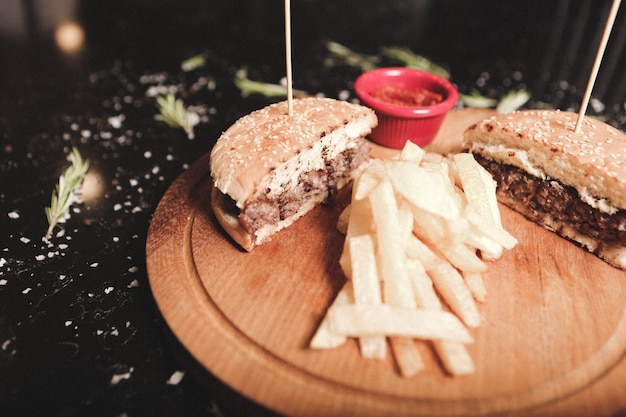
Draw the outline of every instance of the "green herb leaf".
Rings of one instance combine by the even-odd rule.
[[[527,91],[522,89],[518,91],[512,91],[506,94],[499,102],[496,109],[499,113],[505,113],[512,112],[518,109],[528,102],[532,95]]]
[[[157,97],[157,102],[160,114],[155,115],[155,120],[164,122],[174,128],[182,128],[187,134],[190,140],[194,138],[194,127],[199,121],[199,117],[196,113],[188,111],[182,100],[176,98],[174,94],[170,93],[165,96],[161,96]]]
[[[184,61],[183,61],[181,65],[181,69],[186,72],[192,71],[198,68],[205,66],[207,61],[207,54],[199,54]]]
[[[404,66],[436,74],[444,78],[449,79],[450,75],[449,71],[442,66],[435,63],[423,56],[414,53],[414,52],[407,48],[394,46],[390,47],[386,47],[382,48],[382,54],[392,59],[402,62]]]
[[[345,65],[358,68],[363,72],[369,71],[376,68],[379,63],[381,58],[379,56],[375,56],[358,53],[336,42],[328,41],[326,46],[331,55],[325,59],[325,67],[331,67]]]
[[[248,77],[246,68],[243,68],[238,71],[233,83],[239,88],[242,93],[247,94],[259,94],[269,98],[278,97],[287,97],[287,87],[279,84],[274,84],[250,80]],[[292,92],[295,97],[309,95],[306,91],[293,89]]]
[[[478,91],[474,90],[468,95],[460,94],[460,98],[463,104],[468,107],[481,108],[493,108],[495,107],[498,113],[507,113],[517,110],[527,103],[531,96],[530,92],[523,89],[516,91],[512,91],[508,93],[499,100],[482,96]]]
[[[460,98],[463,104],[468,107],[479,108],[492,108],[496,106],[498,102],[498,100],[491,98],[486,97],[481,95],[477,90],[473,90],[470,94],[460,94]]]
[[[49,240],[55,227],[59,223],[64,223],[70,216],[69,210],[72,203],[80,201],[80,188],[89,167],[89,160],[83,160],[78,150],[74,147],[70,155],[71,166],[66,169],[64,173],[60,176],[55,190],[52,195],[50,206],[45,208],[46,215],[49,225],[44,238]]]

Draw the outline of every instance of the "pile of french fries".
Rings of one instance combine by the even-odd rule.
[[[467,152],[449,157],[429,153],[408,141],[396,159],[373,161],[354,182],[350,205],[341,213],[337,227],[346,236],[340,263],[347,280],[330,307],[310,342],[311,348],[328,349],[343,345],[348,338],[357,338],[362,358],[383,359],[389,347],[402,377],[414,376],[425,367],[418,343],[426,343],[432,346],[446,372],[452,375],[466,375],[475,372],[475,365],[466,345],[474,342],[469,329],[479,327],[481,319],[476,302],[486,301],[487,294],[483,279],[489,261],[497,260],[505,249],[512,249],[518,241],[503,229],[495,194],[496,184],[490,174]]]

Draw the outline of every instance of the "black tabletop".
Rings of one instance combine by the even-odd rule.
[[[230,390],[194,361],[167,328],[152,297],[145,264],[145,245],[151,218],[163,194],[181,173],[210,149],[219,135],[240,116],[282,98],[242,91],[233,81],[237,76],[277,85],[285,76],[283,2],[231,0],[71,0],[27,1],[9,0],[0,4],[0,414],[7,416],[243,416],[272,414]],[[343,100],[355,100],[352,84],[364,67],[332,56],[328,42],[336,42],[379,66],[402,64],[382,52],[386,47],[402,46],[445,68],[462,94],[474,92],[497,100],[510,91],[524,89],[532,93],[526,108],[555,108],[578,111],[611,1],[427,1],[329,1],[297,0],[292,3],[293,66],[294,88]],[[621,69],[625,65],[626,18],[619,14],[587,112],[623,130],[626,125],[626,77]],[[56,226],[50,239],[43,238],[48,226],[45,212],[73,147],[90,163],[83,201],[72,204],[67,221]],[[192,135],[153,118],[158,113],[157,96],[173,93],[199,118]],[[202,56],[201,65],[191,68],[181,65],[189,58]],[[62,30],[78,30],[66,40],[58,38]]]

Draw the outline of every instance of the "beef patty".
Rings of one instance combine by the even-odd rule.
[[[547,213],[559,221],[569,224],[581,233],[607,243],[615,242],[626,243],[626,210],[620,209],[612,214],[599,210],[583,201],[574,187],[564,185],[558,181],[551,179],[542,179],[534,176],[514,166],[499,163],[485,158],[480,155],[475,155],[476,160],[489,171],[497,182],[497,193],[508,199],[515,199],[529,209],[525,214],[531,221],[538,221]]]
[[[322,193],[328,193],[327,200],[336,194],[339,181],[344,178],[365,160],[369,154],[369,149],[367,144],[364,140],[360,148],[347,149],[334,158],[326,157],[324,169],[306,172],[301,174],[296,185],[282,193],[274,200],[264,193],[253,200],[248,202],[239,215],[239,220],[241,224],[250,234],[262,226],[268,223],[275,223],[288,217],[298,211],[304,201],[310,200],[310,196]]]

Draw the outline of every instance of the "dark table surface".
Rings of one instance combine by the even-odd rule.
[[[279,99],[243,93],[232,83],[237,71],[247,67],[249,79],[278,84],[285,75],[283,2],[200,0],[66,0],[33,1],[7,0],[0,8],[0,416],[227,416],[271,415],[267,411],[245,400],[197,365],[166,327],[152,297],[145,264],[145,244],[152,215],[165,191],[182,172],[210,149],[220,133],[242,115]],[[510,90],[525,88],[533,94],[526,107],[578,110],[610,4],[606,1],[419,1],[328,1],[296,0],[292,5],[294,88],[339,99],[355,99],[351,84],[363,69],[347,64],[329,65],[327,41],[335,41],[361,54],[378,55],[385,46],[403,46],[446,67],[462,94],[475,90],[497,99]],[[623,130],[626,125],[625,16],[619,13],[588,112]],[[57,227],[50,241],[42,240],[48,225],[44,211],[73,146],[90,162],[89,180],[94,191],[72,207],[69,220]],[[192,140],[182,131],[155,120],[157,95],[172,91],[201,117]],[[75,22],[85,35],[78,51],[63,52],[54,32],[66,22]],[[206,57],[206,65],[188,72],[180,67],[183,61],[200,53]],[[398,63],[381,60],[380,65]]]

